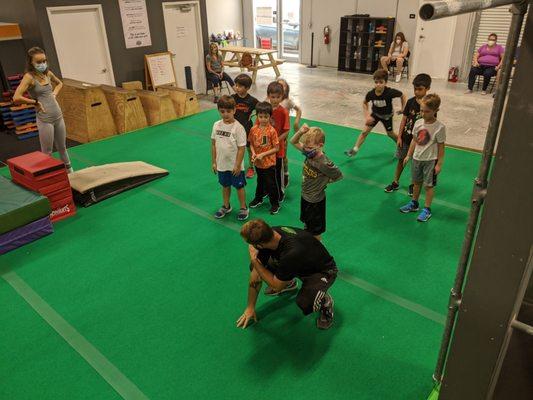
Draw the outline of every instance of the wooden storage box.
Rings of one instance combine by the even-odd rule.
[[[117,128],[118,133],[123,133],[132,131],[143,128],[147,126],[147,121],[141,101],[136,91],[132,90],[128,90],[111,86],[103,85],[101,87],[104,92],[106,97]]]
[[[137,93],[141,101],[149,125],[151,126],[169,121],[178,118],[173,104],[169,94],[167,93],[158,92],[143,90],[138,90]]]
[[[106,97],[100,85],[96,85],[82,82],[70,79],[63,79],[64,85],[57,98],[63,112],[68,138],[83,143],[90,142],[115,135],[117,131]]]
[[[157,92],[168,93],[171,98],[178,117],[182,117],[198,113],[200,112],[200,106],[195,92],[191,90],[179,88],[171,86],[166,86],[162,87],[158,87]]]

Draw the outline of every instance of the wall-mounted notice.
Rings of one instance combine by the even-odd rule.
[[[120,9],[126,46],[126,48],[131,48],[148,46],[152,45],[147,12],[146,1],[144,0],[119,0]]]

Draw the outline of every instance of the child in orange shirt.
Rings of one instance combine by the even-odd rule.
[[[255,165],[257,176],[257,186],[254,200],[250,202],[249,207],[256,208],[262,205],[264,196],[268,195],[271,205],[270,214],[277,214],[280,208],[279,201],[279,196],[280,190],[276,178],[276,154],[279,150],[279,142],[277,130],[270,124],[270,119],[272,115],[272,105],[267,102],[261,102],[256,105],[257,124],[253,126],[249,134],[250,148],[252,155],[252,161]]]

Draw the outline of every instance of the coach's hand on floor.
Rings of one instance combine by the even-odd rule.
[[[257,322],[257,318],[256,314],[255,309],[246,308],[244,312],[237,321],[237,326],[238,328],[242,327],[244,329],[246,328],[251,319],[252,319],[256,322]]]

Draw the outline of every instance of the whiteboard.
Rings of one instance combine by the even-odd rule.
[[[170,85],[176,85],[176,79],[172,60],[170,51],[166,53],[161,53],[149,55],[146,55],[147,66],[151,82],[151,84],[154,89],[159,86]]]

